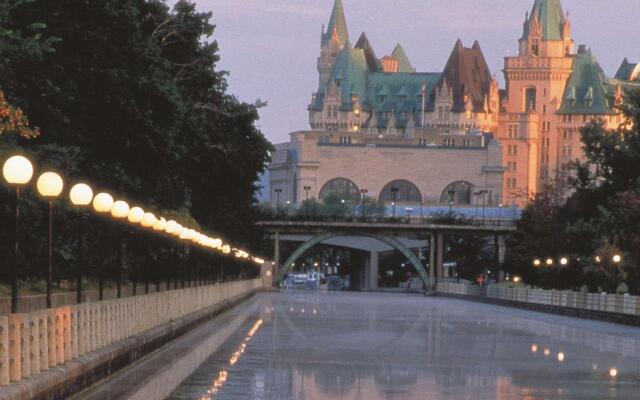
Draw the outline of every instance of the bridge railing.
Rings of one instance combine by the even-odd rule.
[[[13,382],[17,382],[64,364],[79,357],[105,348],[113,344],[202,310],[225,303],[254,291],[262,287],[262,279],[255,279],[181,289],[113,300],[67,306],[20,314],[11,314],[7,316],[0,316],[0,385],[5,386]]]
[[[338,216],[288,215],[275,215],[269,220],[273,221],[296,222],[346,223],[396,224],[417,225],[434,224],[464,226],[495,227],[516,227],[517,220],[502,218],[466,218],[425,216],[405,217],[391,217],[383,216],[359,217],[355,216],[351,217]]]

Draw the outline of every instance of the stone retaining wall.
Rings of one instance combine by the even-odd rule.
[[[437,292],[441,294],[457,296],[469,297],[491,303],[509,305],[539,311],[548,312],[579,317],[596,319],[625,324],[640,326],[640,297],[636,296],[601,293],[587,293],[568,291],[499,287],[494,286],[484,287],[458,283],[437,283]]]
[[[113,300],[61,307],[33,312],[0,316],[0,385],[8,387],[0,390],[0,398],[32,398],[37,394],[32,392],[19,397],[16,392],[23,392],[32,385],[22,383],[37,383],[42,387],[42,376],[48,371],[65,370],[65,364],[78,364],[78,360],[89,360],[92,353],[99,354],[119,343],[161,327],[170,325],[176,321],[249,294],[262,288],[262,280],[257,279],[189,288]],[[113,352],[110,356],[112,360],[119,355]],[[55,380],[62,381],[65,377],[58,376]]]

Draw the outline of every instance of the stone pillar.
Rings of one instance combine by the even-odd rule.
[[[379,252],[370,252],[369,260],[368,273],[368,280],[367,285],[369,290],[377,290],[378,286],[379,264]]]
[[[29,362],[30,366],[30,374],[32,375],[36,374],[40,372],[40,342],[39,321],[39,317],[37,312],[29,315],[28,325],[29,335],[29,344],[30,358]]]
[[[0,316],[0,385],[4,386],[8,385],[10,381],[9,344],[9,324],[8,317],[4,316]]]
[[[438,232],[436,240],[436,261],[437,275],[439,279],[444,278],[443,257],[443,253],[444,235]]]
[[[506,253],[506,240],[505,235],[498,235],[497,238],[498,261],[499,265],[500,265],[504,264]]]
[[[276,230],[274,241],[274,255],[275,269],[272,273],[276,275],[279,274],[279,271],[282,266],[281,267],[280,258],[280,233]]]
[[[36,313],[37,321],[38,338],[39,344],[39,349],[40,371],[45,371],[49,369],[49,348],[48,321],[48,312],[45,310],[41,310]]]
[[[64,362],[71,360],[71,355],[72,353],[71,348],[72,344],[71,335],[71,309],[68,305],[60,308],[61,312],[62,320],[63,347]]]
[[[65,359],[64,352],[65,354],[64,325],[63,310],[60,308],[53,310],[55,314],[55,348],[56,364],[59,365],[64,363]]]
[[[102,321],[101,318],[101,306],[99,303],[91,304],[92,315],[93,314],[91,318],[92,322],[92,346],[91,351],[97,350],[103,347]]]
[[[429,272],[431,280],[432,286],[436,283],[438,279],[437,275],[436,260],[436,244],[435,235],[431,233],[429,241]]]
[[[85,311],[86,309],[86,304],[78,304],[76,308],[76,327],[77,343],[77,347],[78,357],[83,355],[86,351],[86,332],[87,332]]]
[[[31,356],[30,326],[29,325],[31,319],[28,314],[20,314],[20,333],[21,337],[20,344],[20,353],[21,375],[21,379],[26,379],[30,377],[31,373],[31,368],[30,364]]]
[[[77,358],[79,353],[78,350],[79,338],[78,329],[80,328],[78,315],[79,315],[77,306],[70,306],[70,342],[70,358],[73,359]]]
[[[10,314],[9,317],[9,373],[11,381],[17,381],[21,380],[22,373],[21,364],[21,321],[22,319],[20,314]]]

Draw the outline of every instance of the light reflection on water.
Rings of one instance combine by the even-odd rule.
[[[263,294],[260,324],[246,341],[247,323],[171,394],[170,399],[489,399],[635,399],[640,382],[640,330],[596,322],[573,319],[446,299],[427,299],[417,296],[397,296],[366,294]]]

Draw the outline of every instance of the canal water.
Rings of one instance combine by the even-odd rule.
[[[323,399],[430,399],[472,400],[541,399],[640,399],[640,329],[438,297],[404,294],[377,294],[337,292],[288,292],[260,294],[79,396],[78,399],[268,399],[272,400]]]

